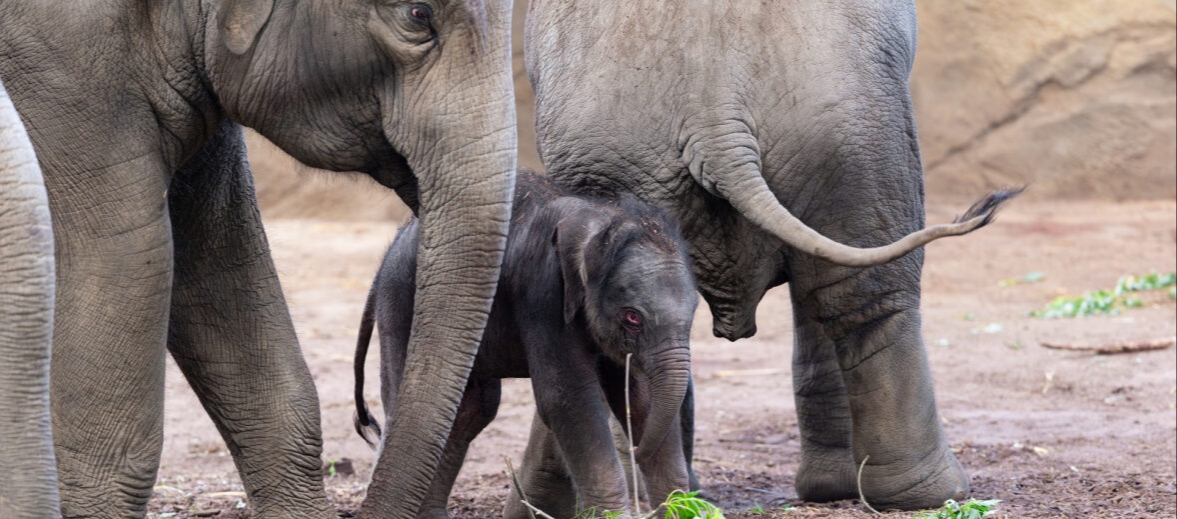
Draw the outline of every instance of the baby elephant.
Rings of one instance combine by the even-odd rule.
[[[574,196],[538,174],[521,172],[517,180],[510,232],[497,293],[471,375],[436,476],[418,516],[447,518],[446,503],[469,444],[493,420],[500,402],[501,378],[530,377],[538,409],[531,442],[522,472],[524,491],[533,502],[562,509],[544,509],[557,517],[576,514],[575,507],[631,512],[632,502],[610,430],[610,412],[625,424],[624,367],[626,355],[632,353],[631,406],[637,460],[655,504],[675,489],[686,489],[689,481],[678,413],[690,380],[689,335],[696,304],[695,285],[682,241],[675,226],[657,211],[630,198],[609,202]],[[419,224],[415,220],[399,233],[388,251],[367,299],[355,358],[357,430],[370,444],[380,431],[363,398],[363,365],[374,324],[380,336],[382,394],[387,424],[397,412],[397,391],[405,372],[406,351],[413,314]],[[560,458],[572,480],[544,481],[543,467]],[[527,513],[511,504],[507,516]]]

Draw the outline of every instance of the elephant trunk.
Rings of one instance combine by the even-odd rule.
[[[953,223],[937,225],[913,232],[887,245],[869,248],[857,248],[833,241],[814,230],[788,211],[773,193],[762,175],[759,147],[755,137],[748,133],[738,133],[719,139],[701,142],[687,154],[688,168],[691,174],[705,189],[726,200],[745,218],[791,247],[797,250],[836,264],[852,267],[869,267],[889,262],[939,238],[966,234],[991,222],[1001,204],[1019,194],[1022,189],[996,191],[981,198]]]
[[[40,169],[29,138],[4,87],[0,83],[0,418],[0,457],[8,465],[0,474],[0,517],[55,517],[60,515],[49,400],[49,378],[55,291],[54,242],[47,197]]]
[[[642,434],[636,445],[636,456],[640,463],[655,452],[675,424],[690,383],[690,364],[689,341],[685,340],[667,341],[667,347],[640,356],[640,364],[649,381],[649,405],[642,429]]]
[[[459,78],[451,84],[419,84],[400,93],[400,119],[386,121],[385,131],[394,147],[403,154],[416,179],[416,204],[412,204],[421,222],[413,319],[404,372],[393,419],[383,438],[383,446],[360,517],[414,518],[434,478],[471,372],[496,290],[507,237],[514,186],[517,151],[513,87],[509,61],[509,30],[510,2],[505,6],[488,4],[488,36],[468,35],[478,41],[462,40],[456,35],[447,44],[451,51],[445,61],[434,64],[432,79]]]

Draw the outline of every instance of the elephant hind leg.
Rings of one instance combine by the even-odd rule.
[[[522,464],[517,474],[525,495],[530,503],[553,517],[561,518],[575,516],[577,512],[577,495],[575,487],[554,433],[545,425],[538,412],[533,417],[531,429]],[[504,519],[528,519],[530,515],[528,509],[519,501],[519,491],[513,483],[503,514]]]
[[[797,332],[798,343],[794,349],[793,367],[795,405],[801,436],[802,457],[795,479],[795,487],[801,500],[815,502],[827,502],[857,497],[856,470],[851,442],[851,415],[848,396],[840,367],[834,351],[834,346],[809,324],[798,323]]]
[[[448,519],[447,506],[449,496],[470,444],[474,439],[496,416],[501,396],[501,380],[479,380],[473,377],[469,381],[448,439],[439,467],[418,515],[422,519]]]

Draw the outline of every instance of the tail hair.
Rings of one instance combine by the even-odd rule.
[[[984,220],[976,227],[978,228],[986,225],[993,221],[999,208],[1006,202],[1020,195],[1029,185],[1023,185],[1016,187],[1007,187],[991,192],[972,204],[963,215],[959,215],[955,218],[954,223],[964,222],[980,216],[984,216]]]
[[[375,449],[382,434],[381,428],[377,421],[371,414],[366,403],[362,403],[357,407],[361,408],[353,415],[353,420],[356,431],[371,448]]]

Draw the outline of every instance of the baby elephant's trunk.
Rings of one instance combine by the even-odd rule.
[[[664,341],[664,347],[648,353],[643,353],[639,358],[640,365],[648,377],[650,401],[641,436],[636,445],[635,454],[639,461],[644,461],[657,450],[676,421],[690,381],[690,361],[689,342],[685,340]]]

